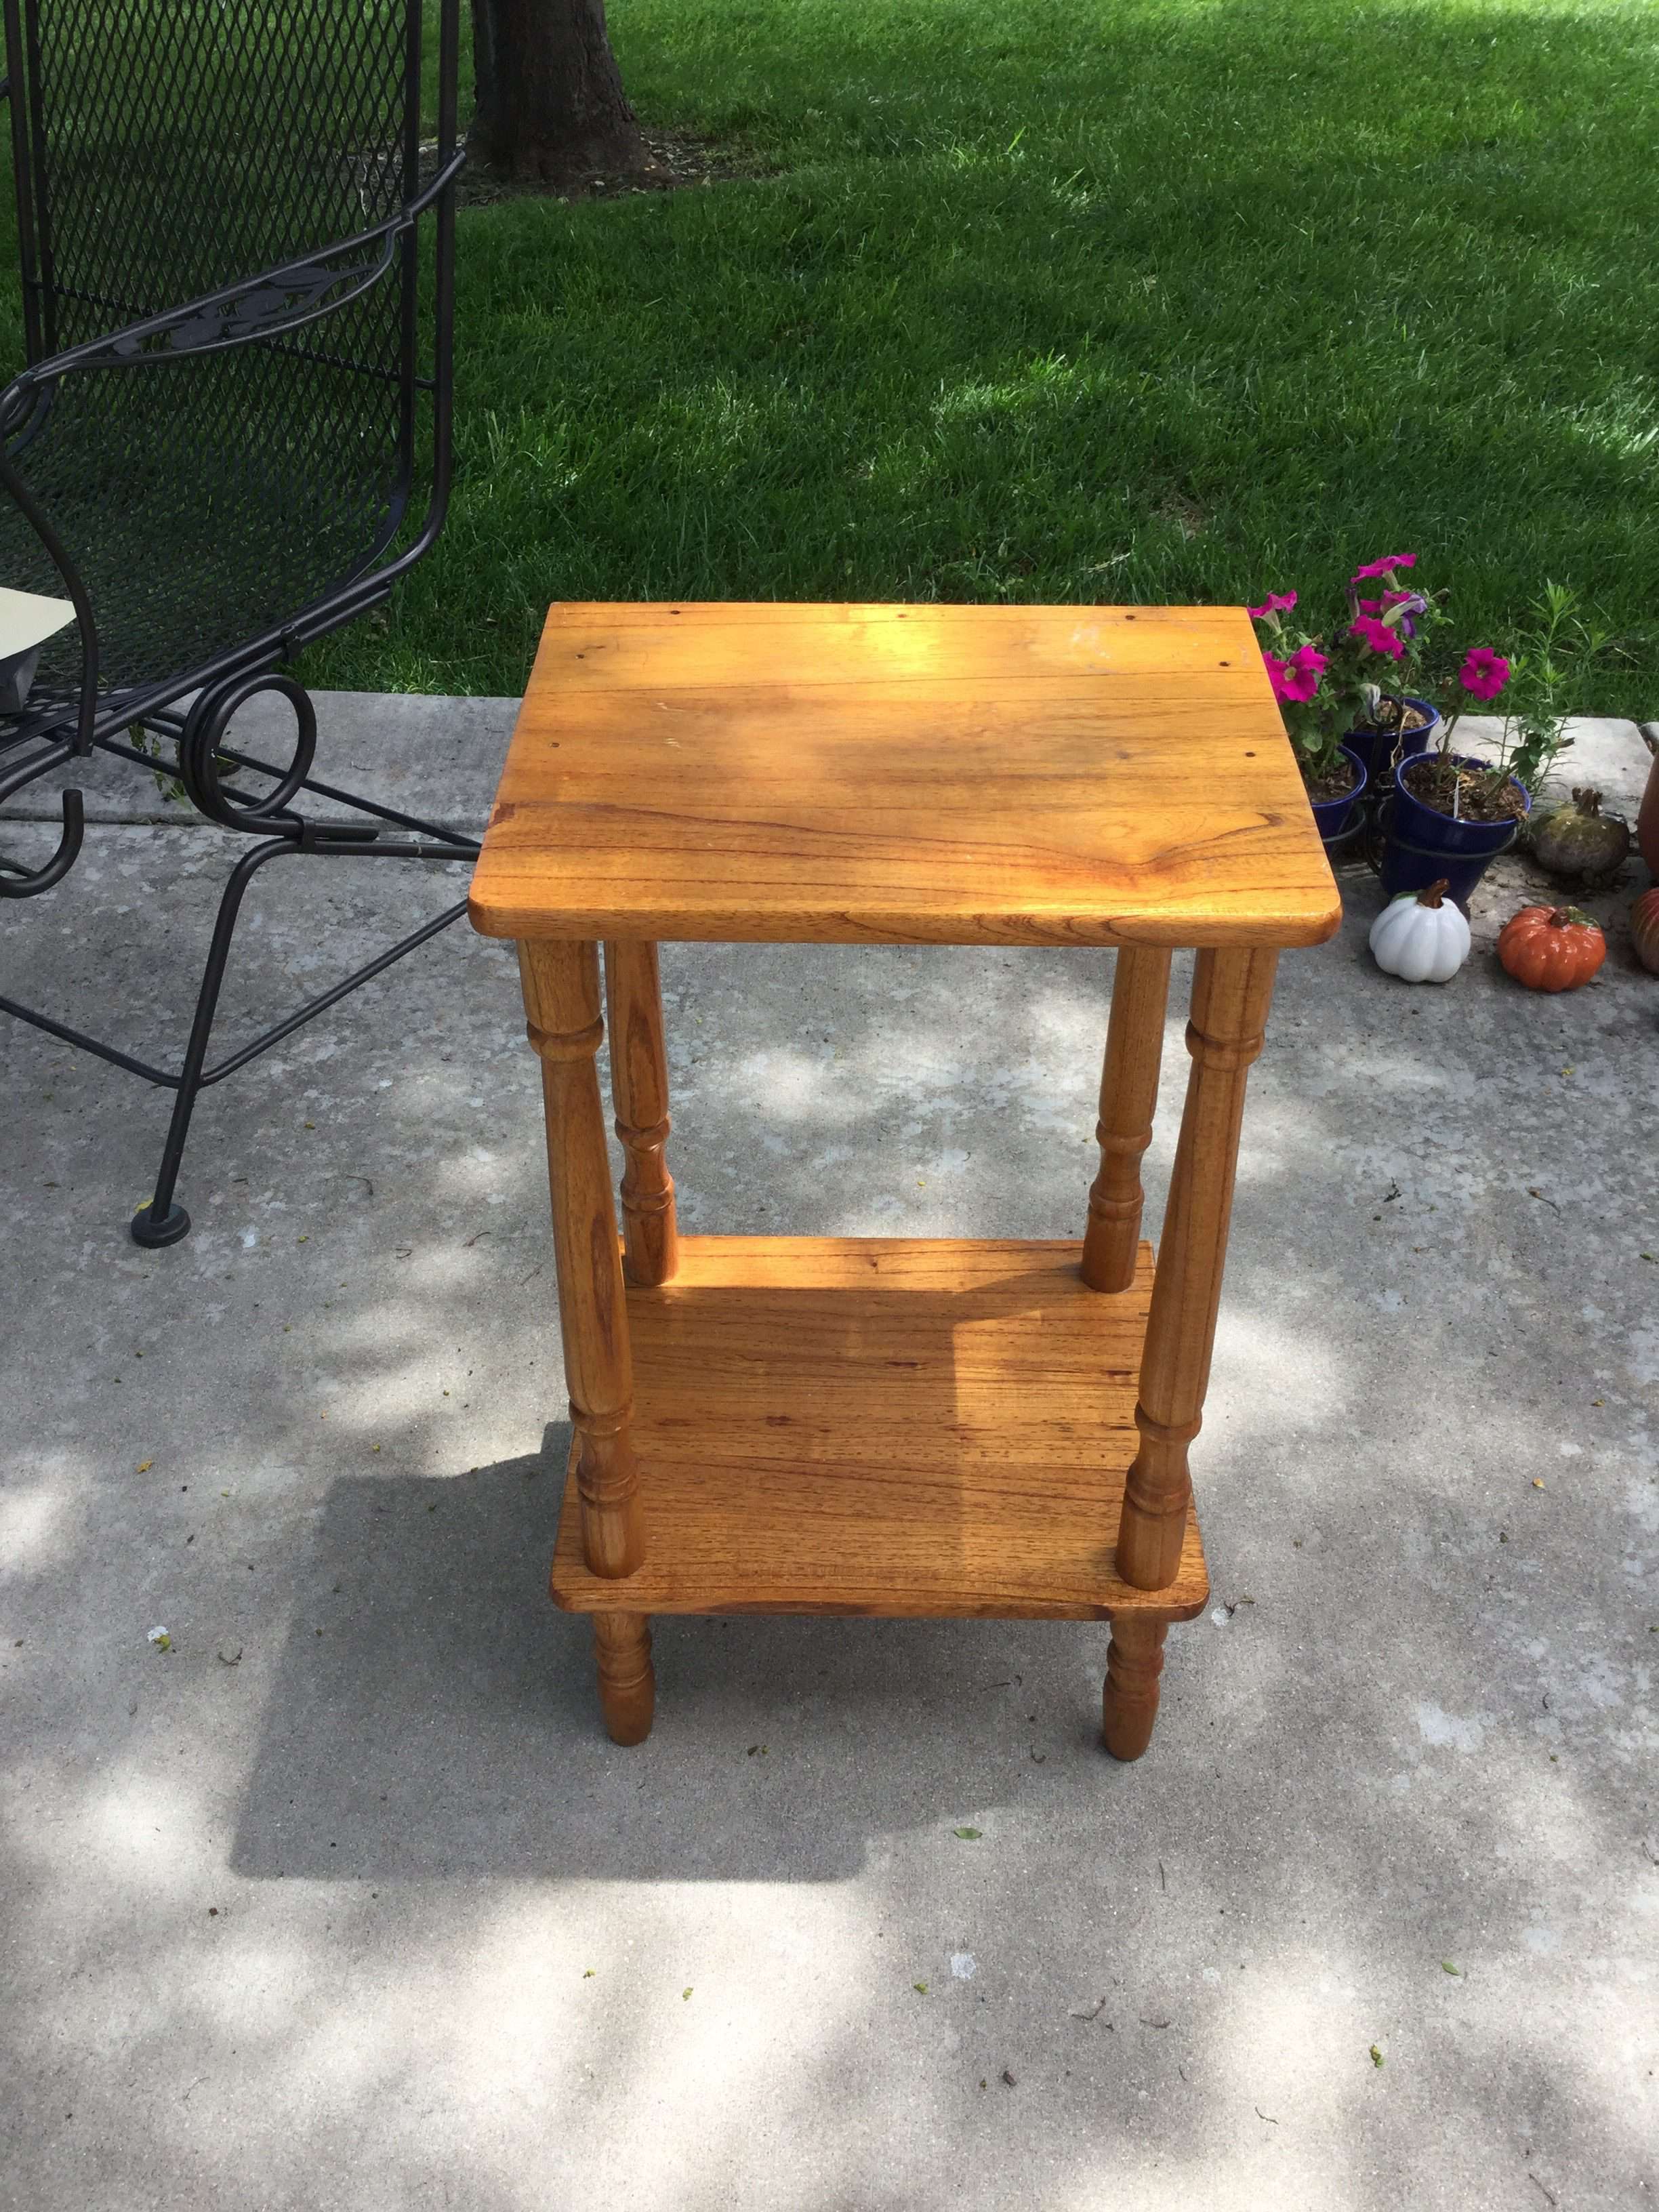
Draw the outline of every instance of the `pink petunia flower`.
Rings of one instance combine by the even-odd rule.
[[[1328,659],[1311,646],[1304,646],[1287,659],[1265,652],[1262,656],[1275,696],[1283,701],[1297,703],[1308,703],[1316,696]]]
[[[1396,569],[1415,567],[1417,556],[1411,554],[1385,556],[1382,559],[1362,566],[1353,574],[1351,582],[1357,583],[1370,578],[1389,574]]]
[[[1269,593],[1262,606],[1248,608],[1247,612],[1254,619],[1260,620],[1270,618],[1277,614],[1294,609],[1297,602],[1297,595],[1295,592],[1284,593]]]
[[[1320,681],[1328,665],[1328,658],[1311,645],[1304,645],[1292,655],[1288,665],[1287,678],[1290,696],[1302,702],[1310,701],[1316,693]]]
[[[1374,652],[1397,659],[1404,657],[1405,645],[1398,633],[1382,621],[1368,615],[1359,615],[1351,626],[1349,635],[1358,639]]]
[[[1505,687],[1511,672],[1510,661],[1491,648],[1474,648],[1469,651],[1460,672],[1460,680],[1464,689],[1479,700],[1490,701]]]

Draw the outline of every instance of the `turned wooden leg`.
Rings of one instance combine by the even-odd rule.
[[[562,1332],[571,1414],[578,1440],[577,1478],[586,1565],[594,1574],[615,1578],[632,1573],[644,1559],[644,1533],[635,1458],[629,1431],[632,1380],[626,1309],[596,1060],[602,1036],[598,949],[595,943],[533,940],[518,945],[530,1040],[542,1060],[550,1182]]]
[[[1148,1747],[1157,1717],[1167,1623],[1131,1614],[1113,1620],[1103,1702],[1103,1741],[1114,1758],[1127,1762],[1139,1758]]]
[[[654,1716],[654,1686],[648,1616],[639,1612],[597,1613],[592,1616],[600,1700],[607,1732],[620,1745],[639,1744],[649,1733]]]
[[[1187,1040],[1193,1062],[1155,1273],[1135,1419],[1141,1441],[1127,1480],[1116,1551],[1117,1572],[1137,1588],[1161,1589],[1174,1579],[1182,1549],[1190,1492],[1187,1447],[1199,1431],[1210,1367],[1227,1238],[1248,1068],[1260,1053],[1278,956],[1271,950],[1202,951],[1197,957]]]
[[[1109,1292],[1127,1290],[1133,1281],[1144,1199],[1140,1179],[1140,1158],[1150,1141],[1156,1107],[1171,956],[1168,949],[1126,945],[1116,952],[1108,1036],[1101,1085],[1097,1136],[1102,1152],[1102,1167],[1091,1189],[1081,1273],[1091,1288]]]
[[[673,1277],[678,1260],[674,1186],[665,1160],[669,1128],[667,1070],[657,945],[648,941],[606,942],[605,966],[616,1133],[625,1148],[626,1164],[621,1188],[627,1275],[636,1285],[659,1285]]]

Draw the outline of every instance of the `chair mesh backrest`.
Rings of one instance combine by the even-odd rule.
[[[40,323],[33,349],[48,356],[351,236],[386,219],[417,191],[422,0],[16,0],[26,52]],[[425,317],[413,247],[361,297],[289,336],[152,366],[70,374],[58,386],[50,417],[15,457],[91,592],[106,688],[163,684],[281,627],[371,564],[396,531],[409,492],[422,414],[415,380]],[[52,592],[37,550],[6,533],[4,580]],[[41,672],[57,684],[70,678],[74,633],[61,635]]]
[[[415,186],[404,164],[413,150],[419,72],[410,67],[410,40],[419,38],[420,0],[23,0],[24,34],[30,46],[37,232],[47,291],[48,345],[55,351],[363,229],[390,215]]]

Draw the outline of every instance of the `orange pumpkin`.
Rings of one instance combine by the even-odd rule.
[[[1501,931],[1497,948],[1501,964],[1510,975],[1530,989],[1555,993],[1577,988],[1595,976],[1605,959],[1606,945],[1603,933],[1593,919],[1575,908],[1533,906],[1521,909]]]
[[[1632,907],[1630,920],[1633,947],[1643,968],[1659,975],[1659,886],[1639,896]],[[1659,805],[1655,805],[1656,825],[1659,825]],[[1659,793],[1659,780],[1656,780],[1655,791]]]

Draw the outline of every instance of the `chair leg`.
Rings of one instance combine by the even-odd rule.
[[[619,1611],[592,1614],[600,1702],[607,1731],[615,1742],[626,1747],[638,1744],[649,1735],[654,1714],[654,1685],[648,1614]]]
[[[267,860],[291,849],[290,842],[283,838],[259,845],[239,860],[222,894],[196,1005],[187,1048],[175,1091],[173,1105],[152,1198],[131,1220],[131,1240],[147,1249],[173,1245],[188,1234],[191,1224],[187,1211],[175,1201],[174,1191],[194,1109],[201,1090],[216,1007],[242,900],[253,875]]]
[[[1113,1620],[1103,1703],[1103,1740],[1109,1753],[1125,1763],[1139,1759],[1148,1747],[1158,1712],[1167,1623],[1133,1613]]]

